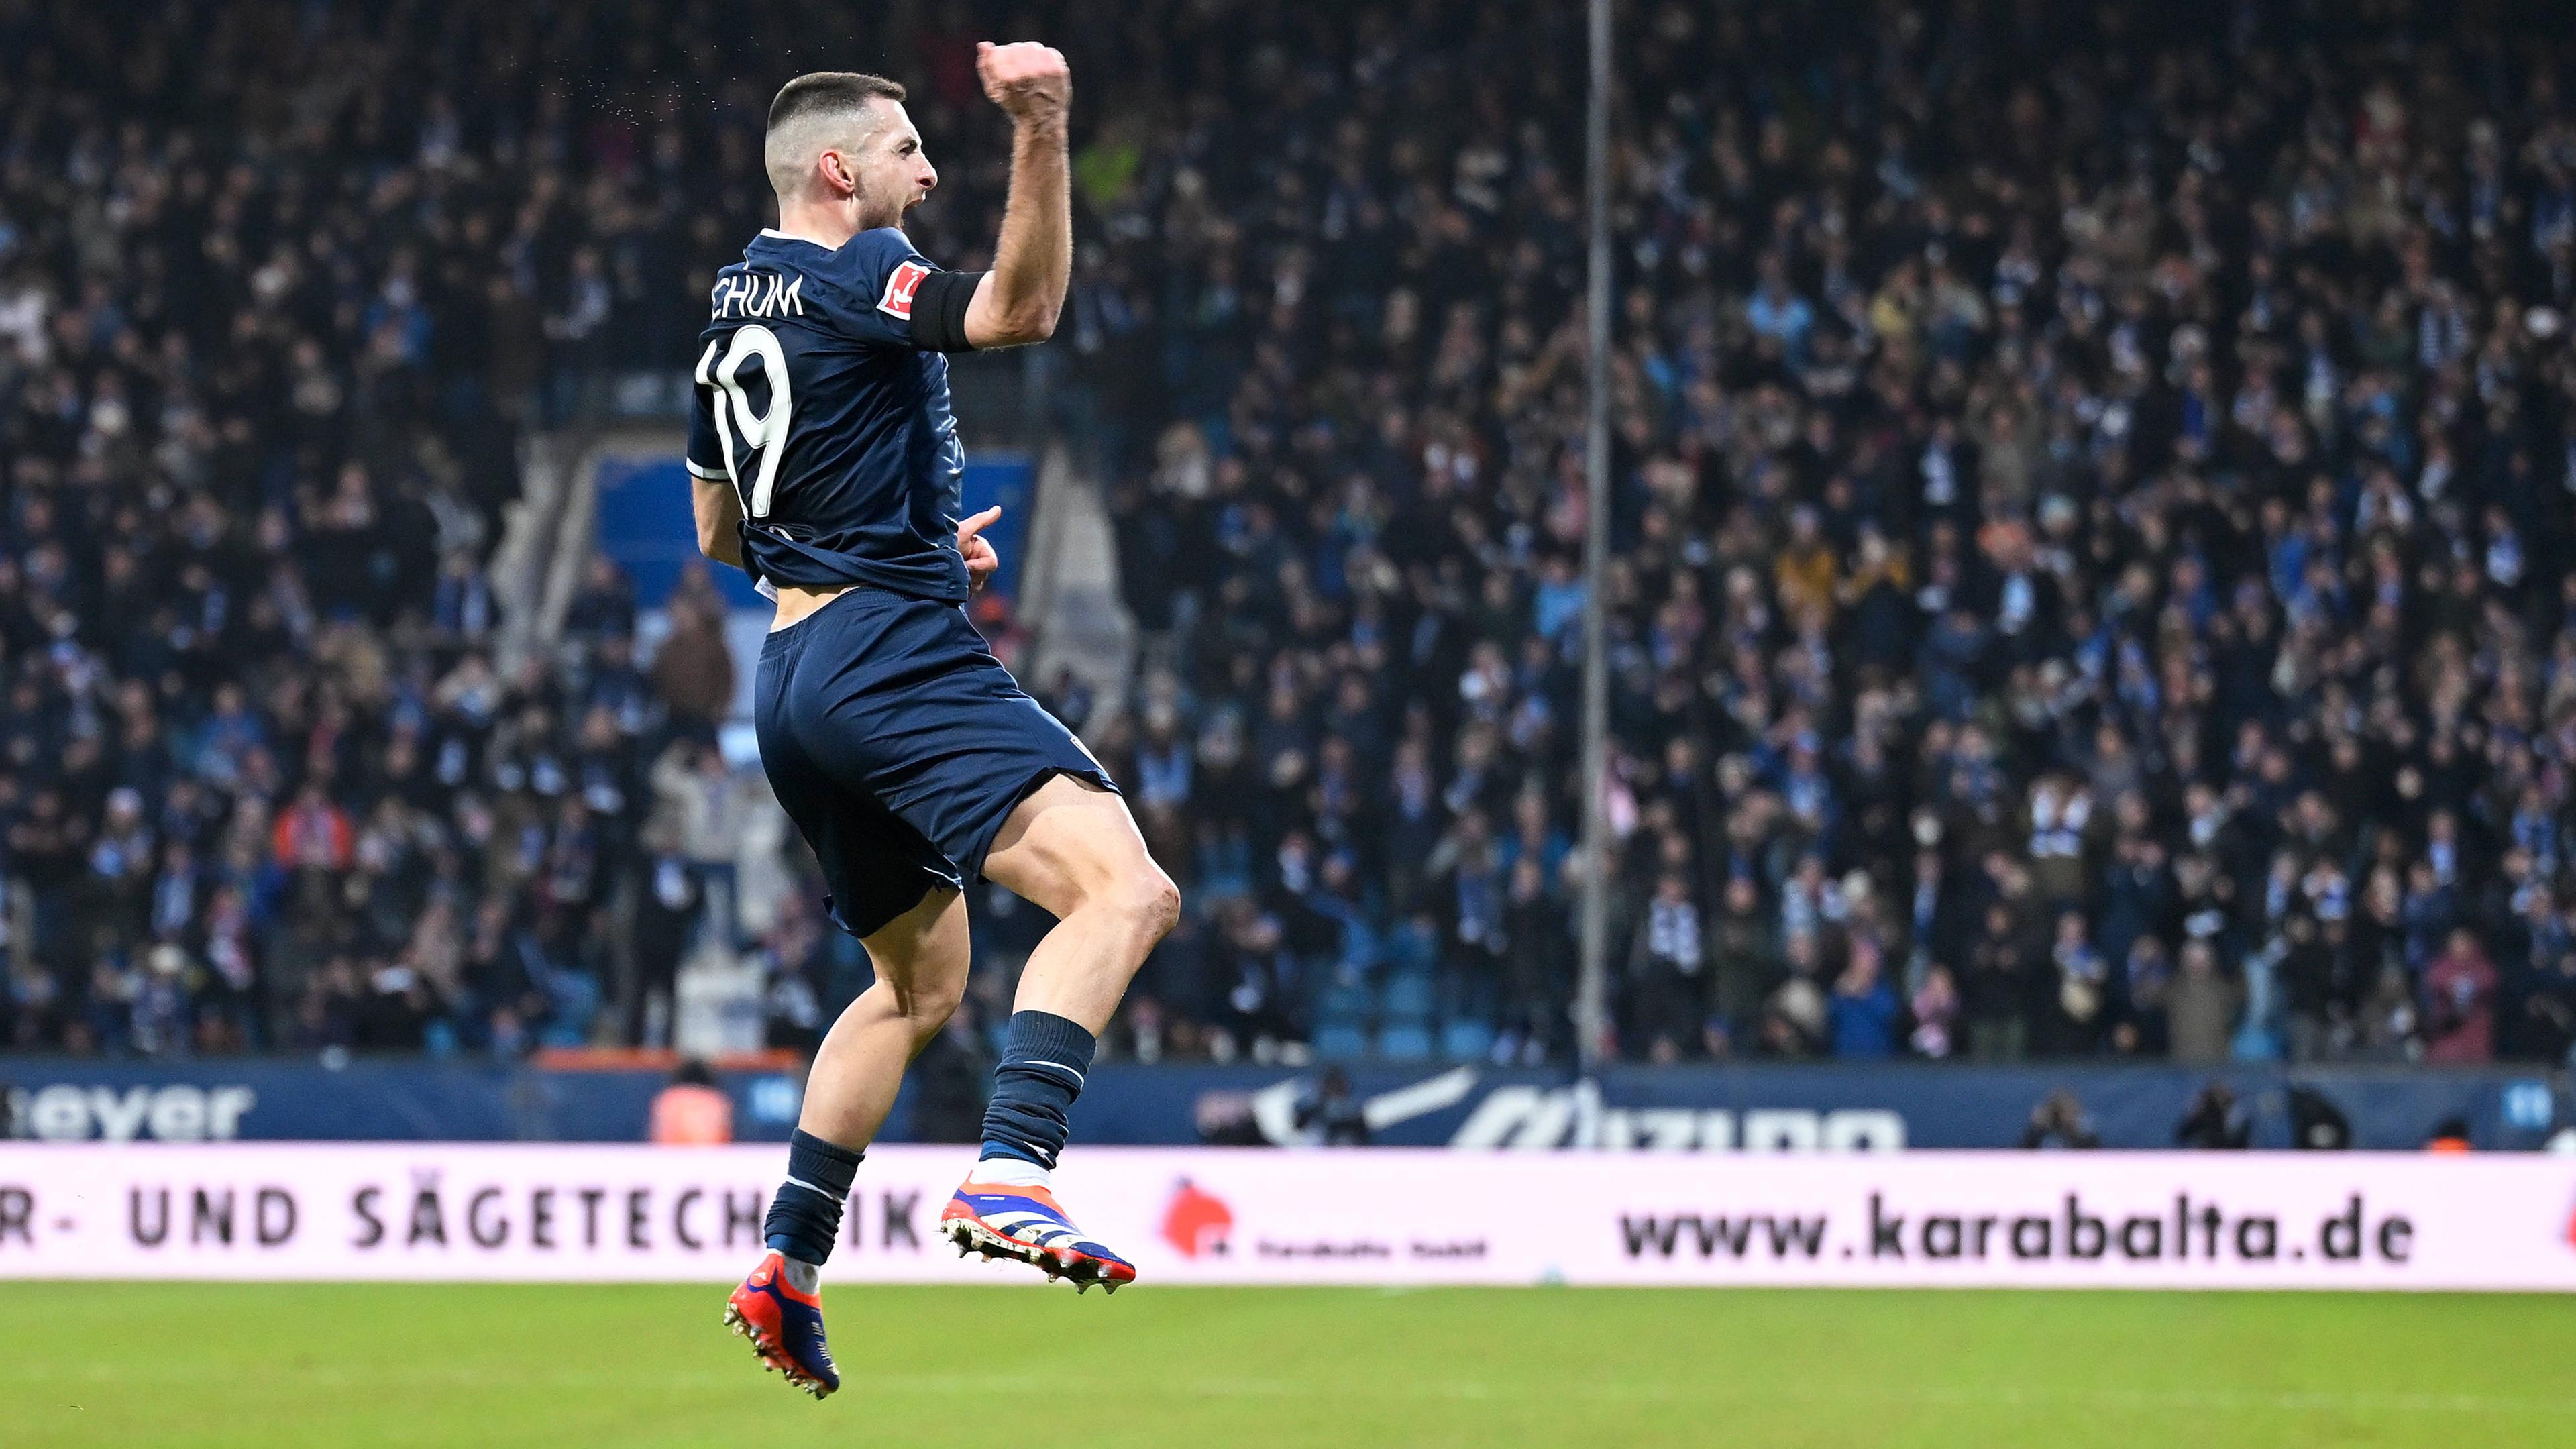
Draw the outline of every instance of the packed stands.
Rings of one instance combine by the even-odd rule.
[[[1141,1058],[1295,1054],[1566,1060],[1581,789],[1574,767],[1584,528],[1580,35],[1564,5],[1050,4],[851,36],[848,7],[169,4],[151,10],[0,0],[0,816],[10,894],[0,1038],[18,1049],[153,1053],[263,1049],[488,1052],[659,1039],[680,951],[695,938],[754,953],[772,1043],[810,1041],[865,968],[829,932],[759,789],[717,747],[734,671],[716,590],[694,575],[648,630],[614,569],[596,571],[547,647],[510,657],[488,568],[519,487],[520,442],[597,410],[611,373],[686,366],[707,279],[769,215],[755,148],[770,90],[799,69],[874,66],[905,80],[944,184],[914,234],[943,263],[977,267],[998,221],[1002,156],[970,66],[976,26],[1032,26],[1074,61],[1078,251],[1054,417],[1114,507],[1123,598],[1147,644],[1122,695],[1054,701],[1114,771],[1191,910],[1143,977],[1109,1046]],[[1620,1056],[2565,1060],[2576,1037],[2576,591],[2571,532],[2576,116],[2557,34],[2432,4],[1949,5],[1834,2],[1791,8],[1629,5],[1617,135],[1618,319],[1611,577],[1615,1040]],[[981,947],[1006,964],[1027,912],[987,914]]]

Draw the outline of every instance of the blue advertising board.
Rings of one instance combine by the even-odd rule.
[[[2307,1091],[2347,1122],[2351,1147],[2411,1151],[2455,1119],[2480,1149],[2534,1150],[2576,1122],[2563,1088],[2535,1071],[2245,1067],[2209,1073],[2166,1066],[1898,1066],[1770,1065],[1611,1069],[1589,1084],[1555,1072],[1473,1066],[1355,1065],[1345,1069],[1352,1103],[1341,1116],[1366,1122],[1368,1139],[1382,1145],[1728,1151],[2008,1148],[2019,1145],[2036,1105],[2061,1089],[2074,1095],[2088,1131],[2106,1148],[2173,1147],[2177,1125],[2210,1081],[2226,1082],[2252,1147],[2294,1146],[2293,1090]],[[263,1140],[632,1141],[644,1137],[652,1101],[667,1079],[654,1071],[549,1071],[518,1064],[210,1058],[184,1061],[0,1058],[0,1135],[55,1140]],[[1075,1140],[1102,1144],[1291,1143],[1320,1139],[1319,1072],[1313,1068],[1102,1063],[1074,1111]],[[801,1105],[801,1080],[787,1073],[721,1073],[743,1140],[784,1140]],[[917,1140],[923,1122],[972,1120],[973,1102],[922,1111],[917,1083],[899,1100],[885,1140]]]

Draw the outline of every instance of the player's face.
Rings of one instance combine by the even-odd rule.
[[[882,109],[880,123],[863,139],[852,159],[859,198],[872,226],[897,224],[902,215],[925,199],[938,182],[937,172],[925,156],[919,134],[901,104],[880,100],[873,104]]]

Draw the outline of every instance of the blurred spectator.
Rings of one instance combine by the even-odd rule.
[[[2291,1121],[2292,1147],[2303,1150],[2348,1150],[2352,1144],[2352,1130],[2348,1116],[2329,1098],[2313,1087],[2294,1084],[2287,1089],[2287,1103]]]
[[[2251,1143],[2251,1122],[2230,1088],[2224,1081],[2212,1080],[2199,1091],[2173,1131],[2176,1147],[2196,1149],[2244,1149]]]
[[[1294,1123],[1301,1133],[1312,1133],[1315,1140],[1326,1146],[1367,1146],[1371,1139],[1364,1106],[1354,1095],[1347,1074],[1337,1067],[1327,1067],[1312,1094],[1298,1104]]]
[[[2047,1148],[2091,1149],[2100,1147],[2099,1138],[2081,1104],[2070,1090],[2059,1087],[2035,1106],[2027,1122],[2019,1144],[2023,1150]]]
[[[1984,930],[1968,952],[1964,995],[1970,1053],[1980,1061],[2013,1061],[2024,1056],[2033,1014],[2031,999],[2038,980],[2022,930],[2016,925],[2011,907],[1999,901],[1987,908]]]
[[[1894,1055],[1899,1004],[1893,989],[1881,978],[1877,947],[1865,942],[1856,942],[1838,980],[1828,1009],[1833,1056],[1844,1058],[1875,1059]]]
[[[1237,1092],[1211,1092],[1200,1096],[1194,1108],[1194,1124],[1201,1143],[1218,1146],[1271,1146],[1261,1130],[1248,1094]]]
[[[649,1140],[663,1146],[699,1146],[727,1144],[733,1140],[733,1109],[730,1097],[716,1085],[715,1077],[705,1061],[692,1057],[683,1060],[675,1069],[669,1084],[656,1094],[651,1107]]]
[[[2451,932],[2444,951],[2426,970],[2424,983],[2428,1043],[2424,1054],[2428,1061],[2451,1063],[2482,1063],[2494,1060],[2494,998],[2498,976],[2472,932],[2462,929]]]
[[[636,893],[632,926],[632,971],[621,1003],[626,1041],[648,1047],[667,1046],[674,1014],[677,970],[696,938],[706,900],[698,870],[676,850],[677,829],[658,820],[643,830],[641,843],[649,854],[642,886]]]
[[[724,611],[703,564],[692,564],[668,606],[670,630],[656,653],[650,677],[657,692],[670,709],[675,724],[712,741],[714,728],[730,713],[735,691],[734,667],[723,630]]]
[[[1950,1056],[1956,1047],[1955,1026],[1959,1005],[1958,996],[1947,968],[1936,963],[1925,972],[1923,984],[1915,993],[1910,1006],[1913,1028],[1908,1044],[1916,1054],[1927,1058],[1938,1059]]]
[[[1639,1034],[1649,1036],[1649,1056],[1669,1063],[1680,1054],[1683,1028],[1696,1026],[1706,1013],[1705,962],[1701,923],[1684,878],[1670,873],[1660,880],[1647,908],[1647,927],[1635,935],[1632,972],[1638,980],[1637,992],[1642,1018]]]
[[[2166,1004],[2171,1055],[2178,1063],[2206,1064],[2226,1060],[2242,989],[2223,976],[2214,949],[2208,942],[2195,940],[2184,946],[2177,973],[2171,985]]]

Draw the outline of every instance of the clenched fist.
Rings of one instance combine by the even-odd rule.
[[[1069,67],[1061,52],[1035,41],[1005,44],[978,43],[977,70],[987,95],[1017,121],[1061,118],[1069,104]]]

